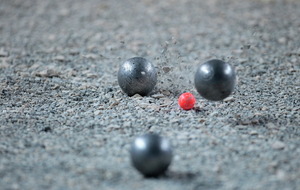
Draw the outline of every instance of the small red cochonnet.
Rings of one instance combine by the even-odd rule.
[[[188,92],[181,94],[178,100],[178,103],[181,108],[185,110],[189,110],[193,108],[195,104],[196,100],[193,94]]]

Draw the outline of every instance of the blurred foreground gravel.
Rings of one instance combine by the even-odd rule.
[[[300,45],[300,1],[294,0],[214,0],[210,1],[174,0],[159,1],[155,0],[89,0],[85,1],[73,0],[0,0],[0,190],[23,189],[33,190],[48,189],[62,190],[87,189],[154,189],[158,190],[239,189],[265,189],[291,190],[300,188]],[[130,164],[128,149],[134,137],[149,132],[159,133],[172,141],[174,149],[174,159],[167,175],[157,179],[144,179]],[[194,88],[193,79],[196,66],[210,59],[221,59],[230,63],[236,68],[238,83],[233,95],[221,102],[212,102],[201,98]],[[153,93],[146,97],[139,96],[127,97],[118,86],[117,75],[119,64],[133,56],[142,56],[150,60],[159,70],[158,83]],[[189,111],[180,110],[176,100],[182,92],[192,92],[197,98],[196,108]]]

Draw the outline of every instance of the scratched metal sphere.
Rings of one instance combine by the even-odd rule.
[[[137,94],[144,96],[148,94],[152,91],[155,86],[157,82],[157,73],[156,69],[149,61],[144,58],[140,57],[135,57],[129,59],[122,64],[119,69],[118,74],[118,81],[119,85],[124,92],[130,96]]]
[[[233,91],[235,86],[236,76],[235,71],[233,67],[227,63],[223,62],[224,61],[213,59],[215,60],[211,60],[199,65],[196,72],[195,77],[195,85],[196,89],[200,95],[206,99],[214,101],[219,101],[224,99],[230,95]]]
[[[160,175],[165,173],[171,162],[172,158],[172,150],[170,142],[166,139],[156,134],[145,134],[135,139],[131,146],[130,155],[131,153],[131,161],[133,166],[146,177],[156,177]]]

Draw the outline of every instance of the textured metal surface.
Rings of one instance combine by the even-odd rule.
[[[171,162],[172,158],[172,149],[169,141],[163,138],[156,134],[146,134],[135,139],[131,147],[131,158],[133,166],[146,177],[154,177],[163,174],[167,169]]]
[[[144,96],[148,94],[152,91],[156,84],[157,80],[157,72],[155,68],[150,62],[145,59],[141,57],[136,57],[129,59],[123,63],[119,69],[118,76],[118,82],[121,88],[124,92],[130,96],[132,96],[135,94],[139,94],[143,96]]]
[[[236,75],[233,67],[227,63],[224,62],[220,60],[210,60],[198,66],[195,76],[195,86],[200,95],[206,99],[214,101],[219,101],[224,99],[227,97],[233,92],[235,84],[236,79]]]

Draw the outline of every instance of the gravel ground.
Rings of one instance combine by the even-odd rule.
[[[153,189],[161,190],[232,189],[300,189],[300,77],[300,1],[294,0],[212,0],[208,1],[176,0],[161,1],[155,0],[89,0],[85,1],[75,0],[0,0],[0,190],[21,189],[36,190],[45,189],[65,190],[72,189]],[[144,179],[130,164],[128,147],[136,136],[149,132],[159,133],[171,140],[174,148],[174,158],[167,175],[156,179]],[[236,69],[238,81],[234,94],[220,103],[208,101],[197,95],[193,82],[195,68],[198,64],[213,58],[222,59],[232,64]],[[120,89],[117,82],[117,72],[120,63],[133,56],[142,56],[150,60],[159,70],[158,84],[152,94],[146,97],[137,96],[127,97]],[[195,109],[188,111],[181,110],[177,104],[178,95],[187,91],[194,93],[198,101]]]

